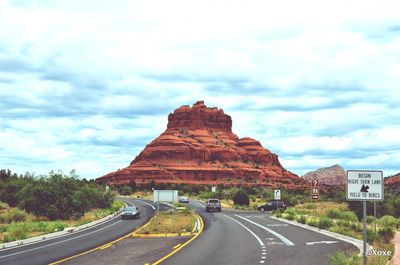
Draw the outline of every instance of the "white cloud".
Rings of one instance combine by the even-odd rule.
[[[285,166],[297,173],[336,163],[351,167],[373,165],[391,172],[400,171],[394,164],[400,146],[397,108],[400,97],[398,86],[400,79],[399,1],[337,1],[329,3],[318,1],[169,1],[120,1],[113,3],[94,1],[38,1],[32,2],[0,0],[0,82],[1,131],[0,148],[2,152],[0,163],[21,172],[35,170],[42,173],[58,168],[68,171],[75,166],[81,176],[97,176],[127,165],[150,140],[160,134],[166,127],[168,113],[181,105],[204,99],[207,105],[220,107],[233,117],[233,129],[240,136],[248,136],[261,140],[264,146],[279,154]]]

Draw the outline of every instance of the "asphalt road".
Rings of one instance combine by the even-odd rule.
[[[129,198],[123,198],[124,202],[129,205],[135,204],[140,210],[141,214],[141,218],[137,220],[122,220],[119,215],[101,224],[91,228],[64,236],[39,242],[32,244],[10,249],[0,250],[0,264],[15,265],[27,264],[32,265],[41,265],[50,263],[85,251],[107,243],[131,232],[148,221],[154,214],[154,209],[150,206],[151,202],[141,200],[137,200]]]
[[[269,213],[249,212],[222,209],[222,212],[212,213],[205,212],[203,203],[191,202],[190,206],[196,209],[205,221],[205,229],[202,234],[185,248],[161,264],[180,265],[190,264],[195,265],[239,265],[262,264],[285,265],[305,265],[316,264],[321,265],[330,264],[330,258],[339,250],[358,250],[355,246],[346,242],[319,233],[271,219]]]

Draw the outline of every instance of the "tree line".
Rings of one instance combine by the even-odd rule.
[[[68,176],[59,171],[56,173],[52,171],[48,175],[44,175],[36,177],[32,174],[18,175],[8,170],[2,169],[0,172],[0,201],[4,202],[13,207],[18,207],[37,216],[43,216],[52,220],[61,219],[78,218],[91,209],[96,208],[105,208],[110,207],[114,199],[114,193],[105,190],[105,187],[92,181],[94,180],[79,179],[73,170]]]

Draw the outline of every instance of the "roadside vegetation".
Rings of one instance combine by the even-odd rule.
[[[354,212],[349,210],[347,203],[320,202],[318,203],[312,203],[300,204],[282,211],[274,211],[275,216],[287,219],[292,220],[318,228],[323,229],[362,240],[363,238],[363,224]],[[393,255],[394,246],[390,242],[393,237],[396,230],[400,228],[400,219],[394,217],[389,215],[385,215],[376,220],[376,231],[375,229],[374,218],[368,215],[367,222],[367,238],[368,242],[376,249],[390,250]],[[358,256],[353,253],[340,252],[332,258],[332,264],[357,264],[362,261]],[[379,257],[377,256],[372,256],[368,258],[371,264],[385,264],[392,257],[386,256]]]
[[[170,210],[166,212],[161,212],[156,215],[144,226],[137,231],[136,234],[174,234],[181,235],[186,233],[190,233],[194,230],[197,220],[194,210],[190,209],[184,204],[174,204],[178,208]]]
[[[27,173],[23,175],[12,174],[10,170],[0,170],[0,243],[4,243],[16,240],[24,239],[49,233],[63,230],[64,228],[78,226],[99,219],[119,210],[123,204],[122,202],[114,201],[115,194],[111,192],[106,192],[104,187],[97,184],[92,181],[80,180],[73,170],[68,176],[60,172],[56,173],[52,172],[47,176],[40,176],[36,177],[32,174]]]

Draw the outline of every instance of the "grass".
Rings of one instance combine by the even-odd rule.
[[[86,213],[80,219],[60,220],[51,221],[46,218],[38,217],[16,208],[10,208],[6,210],[2,210],[0,214],[5,218],[0,219],[0,243],[4,243],[29,238],[63,230],[64,228],[77,226],[91,222],[102,218],[117,211],[122,207],[123,203],[115,200],[110,208],[102,209],[94,209]]]
[[[363,228],[362,224],[354,213],[349,211],[345,203],[322,202],[312,203],[301,204],[287,209],[282,213],[275,213],[275,216],[298,221],[296,222],[305,223],[311,226],[323,229],[362,240],[363,238]],[[394,245],[389,243],[393,236],[394,231],[400,227],[400,219],[390,216],[384,216],[377,220],[377,231],[375,232],[372,223],[367,224],[367,237],[368,243],[372,245],[374,249],[383,250],[394,252]],[[331,258],[331,264],[350,265],[355,265],[362,264],[362,258],[358,257],[358,253],[339,252]],[[368,264],[386,265],[391,257],[383,256],[368,256]]]
[[[193,231],[197,218],[192,210],[182,211],[164,212],[160,213],[153,218],[151,220],[149,223],[138,230],[137,233],[144,234],[162,234],[169,233],[180,234]]]

